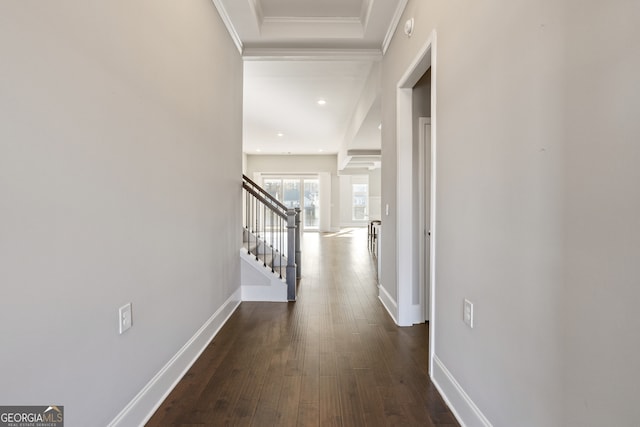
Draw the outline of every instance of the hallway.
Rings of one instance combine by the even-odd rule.
[[[401,329],[395,325],[377,298],[375,261],[367,250],[366,229],[345,229],[333,234],[305,233],[303,240],[303,277],[299,285],[297,303],[242,303],[237,310],[150,420],[148,426],[209,426],[232,425],[277,426],[383,426],[387,425],[450,426],[458,425],[427,376],[427,359],[428,328],[424,325]]]

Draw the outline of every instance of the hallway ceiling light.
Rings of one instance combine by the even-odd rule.
[[[283,137],[284,135],[284,133],[282,132],[278,132],[277,135],[279,137]]]
[[[319,99],[317,102],[317,104],[322,106],[326,105],[326,100],[322,99]]]

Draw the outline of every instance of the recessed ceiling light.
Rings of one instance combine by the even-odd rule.
[[[318,149],[319,154],[320,153],[324,151],[323,149]]]
[[[282,132],[278,132],[277,135],[279,137],[283,137],[284,135],[284,133]]]
[[[382,124],[380,123],[378,127],[379,130],[383,129],[382,128]]]
[[[317,102],[317,104],[322,106],[325,105],[326,105],[326,100],[322,99],[319,99]]]
[[[257,151],[255,152],[261,152],[261,149],[259,148],[255,150]]]

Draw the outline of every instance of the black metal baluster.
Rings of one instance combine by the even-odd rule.
[[[255,228],[256,246],[255,253],[256,257],[256,261],[260,260],[259,259],[259,220],[258,215],[259,217],[259,207],[258,202],[259,202],[256,198],[255,209]]]
[[[250,235],[251,235],[249,227],[250,227],[249,215],[250,197],[249,193],[245,188],[245,227],[247,235],[246,234],[247,248],[247,252],[250,253]]]

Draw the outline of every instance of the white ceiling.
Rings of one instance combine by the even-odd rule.
[[[260,0],[264,17],[282,17],[286,16],[305,17],[333,17],[337,16],[344,17],[353,17],[358,18],[362,13],[364,4],[368,3],[361,0],[326,0],[322,1],[312,0]]]
[[[213,0],[238,48],[245,58],[244,79],[244,152],[251,154],[329,154],[341,152],[345,155],[348,149],[380,148],[379,130],[380,112],[378,92],[380,87],[367,82],[375,62],[379,61],[389,42],[408,0]],[[321,106],[316,103],[320,99],[326,100],[326,105]]]
[[[337,153],[343,143],[344,135],[371,68],[371,63],[360,61],[246,61],[244,69],[244,151],[250,154],[285,154],[289,153],[302,154],[316,154]],[[322,99],[326,101],[326,105],[319,105],[317,101]]]

